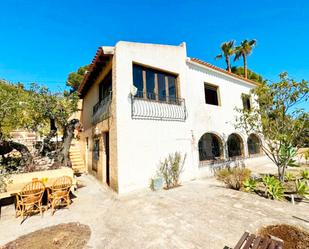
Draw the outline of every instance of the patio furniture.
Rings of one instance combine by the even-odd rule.
[[[68,176],[64,176],[56,179],[51,187],[47,189],[48,197],[48,204],[52,209],[52,215],[54,214],[55,208],[55,207],[60,206],[69,206],[71,202],[70,197],[70,190],[72,186],[72,178]]]
[[[278,238],[272,236],[267,238],[262,237],[254,235],[255,234],[250,234],[247,232],[245,232],[234,248],[235,249],[283,249],[283,241]]]
[[[43,215],[42,199],[45,189],[45,185],[40,181],[35,181],[25,185],[22,189],[16,196],[16,217],[21,216],[23,220],[24,216],[24,215],[29,214],[35,212],[40,212],[41,216]]]

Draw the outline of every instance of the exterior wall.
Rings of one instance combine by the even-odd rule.
[[[247,136],[239,131],[236,131],[234,125],[237,114],[234,107],[242,108],[242,93],[248,94],[253,87],[255,86],[248,83],[245,83],[240,80],[233,79],[209,68],[191,62],[187,62],[187,86],[186,90],[187,94],[188,121],[192,130],[194,141],[194,159],[192,162],[193,167],[197,167],[197,176],[200,177],[207,176],[213,173],[214,168],[219,167],[227,163],[221,163],[213,165],[206,164],[205,166],[199,166],[198,141],[205,133],[213,133],[220,137],[223,144],[224,156],[227,160],[228,156],[227,145],[228,136],[233,133],[239,134],[243,141],[244,157],[248,158],[247,141]],[[219,87],[220,101],[220,106],[205,104],[204,88],[205,82]],[[227,162],[230,164],[242,163],[247,163],[248,160],[239,160],[235,162]]]
[[[96,177],[100,182],[106,183],[106,146],[107,146],[104,142],[105,136],[104,132],[109,132],[110,140],[109,138],[110,162],[110,185],[116,192],[118,189],[117,166],[116,141],[116,116],[115,107],[116,101],[113,95],[113,102],[111,108],[111,115],[109,119],[106,119],[100,122],[95,125],[92,124],[92,119],[93,107],[99,100],[99,84],[112,68],[114,63],[110,61],[100,74],[92,86],[91,86],[83,100],[83,103],[81,119],[83,126],[83,131],[81,134],[81,138],[80,143],[84,161],[88,172]],[[100,156],[98,163],[97,171],[92,170],[93,143],[96,138],[100,138],[100,148],[99,152]],[[88,148],[86,142],[86,138],[88,138]],[[114,69],[113,71],[113,82],[114,80]],[[113,92],[115,92],[114,85],[113,87]]]
[[[247,144],[247,136],[236,131],[233,125],[236,116],[235,107],[242,107],[241,93],[247,93],[255,86],[240,79],[235,79],[211,68],[190,61],[187,56],[185,43],[178,46],[159,45],[125,42],[118,42],[115,47],[112,64],[113,72],[113,86],[112,117],[94,126],[91,123],[92,108],[98,100],[98,84],[102,78],[110,70],[104,69],[98,80],[90,89],[84,99],[82,119],[84,127],[83,140],[89,136],[89,150],[92,146],[91,141],[94,134],[95,127],[99,128],[100,132],[110,131],[110,141],[111,187],[120,193],[128,192],[136,189],[149,187],[150,179],[155,176],[160,162],[170,154],[178,151],[187,156],[182,177],[183,181],[210,175],[214,167],[219,165],[206,165],[201,167],[199,160],[198,143],[200,138],[204,133],[211,132],[221,138],[224,145],[224,154],[227,159],[227,148],[226,143],[229,135],[233,133],[239,134],[243,138],[244,156],[248,157]],[[187,114],[187,118],[184,122],[178,121],[143,120],[132,119],[132,112],[131,91],[133,83],[133,63],[139,64],[158,69],[178,75],[178,80],[180,97],[185,99]],[[218,86],[220,95],[220,106],[205,104],[204,87],[205,82]],[[86,155],[89,173],[93,173],[91,169],[91,150]],[[102,162],[102,173],[97,172],[97,177],[104,181],[104,162]],[[244,161],[241,159],[240,163],[248,163],[248,158]],[[234,165],[236,161],[227,163]]]
[[[135,43],[119,42],[116,46],[115,52],[117,77],[116,81],[117,93],[117,114],[118,170],[119,193],[130,191],[134,189],[147,187],[150,183],[150,178],[154,176],[157,170],[160,160],[163,160],[168,154],[176,151],[180,151],[184,153],[191,150],[191,136],[188,122],[171,122],[148,120],[133,120],[131,117],[131,103],[130,92],[133,81],[132,66],[133,62],[145,65],[178,74],[181,94],[185,92],[182,88],[185,84],[186,76],[186,50],[185,45],[181,46],[167,46]],[[187,153],[187,162],[190,162],[191,153]],[[185,170],[186,175],[190,174],[190,170]]]

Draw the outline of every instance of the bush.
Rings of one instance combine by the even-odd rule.
[[[303,198],[304,197],[308,197],[309,195],[309,186],[307,185],[306,180],[298,180],[295,182],[296,188],[296,192],[299,196]]]
[[[309,180],[309,170],[303,170],[301,173],[302,178],[306,180]]]
[[[262,181],[265,187],[265,195],[269,198],[279,200],[283,199],[284,195],[284,189],[281,182],[276,178],[273,176],[272,176],[267,175],[262,178]]]
[[[186,154],[183,159],[181,153],[177,152],[173,153],[175,154],[170,154],[167,158],[160,162],[160,165],[159,172],[162,176],[165,182],[166,188],[168,189],[179,185],[179,178],[181,173],[182,173],[186,157]]]
[[[243,185],[244,181],[248,180],[250,178],[251,172],[250,170],[246,168],[235,167],[233,168],[227,168],[221,169],[216,172],[216,175],[217,179],[225,183],[227,187],[232,189],[239,190]]]
[[[285,175],[285,180],[287,181],[291,181],[295,179],[295,178],[294,174],[290,172],[286,172]]]
[[[252,179],[254,178],[248,178],[250,179],[246,179],[243,183],[243,188],[244,186],[245,191],[250,192],[254,192],[256,189],[256,180]]]

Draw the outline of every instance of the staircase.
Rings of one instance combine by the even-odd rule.
[[[85,168],[85,164],[81,154],[81,150],[78,141],[75,140],[74,142],[73,140],[70,149],[69,156],[70,154],[70,159],[72,164],[72,168],[75,173],[82,173],[86,171]]]

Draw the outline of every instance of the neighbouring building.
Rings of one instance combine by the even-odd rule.
[[[187,156],[182,177],[183,181],[210,175],[216,167],[237,162],[248,163],[255,157],[262,154],[260,147],[262,139],[256,134],[247,135],[235,130],[233,123],[237,114],[234,107],[249,108],[256,103],[248,97],[248,92],[258,84],[254,81],[248,80],[207,63],[197,59],[187,57],[185,42],[178,46],[149,44],[119,41],[114,47],[100,47],[97,52],[79,90],[80,96],[83,100],[81,119],[84,129],[80,136],[80,145],[83,158],[88,172],[96,176],[98,180],[106,184],[119,193],[123,193],[149,186],[150,180],[156,173],[160,162],[171,153],[178,151]]]

